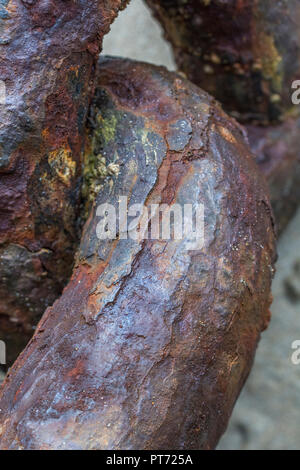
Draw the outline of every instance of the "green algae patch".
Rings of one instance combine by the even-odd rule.
[[[137,154],[144,162],[146,167],[158,167],[166,150],[161,140],[152,130],[147,128],[144,117],[134,115],[130,112],[121,108],[117,108],[108,96],[106,90],[98,89],[90,111],[88,140],[84,160],[83,175],[82,196],[84,203],[83,217],[85,221],[95,200],[105,183],[108,197],[112,191],[122,167],[128,167],[129,174],[136,174],[137,168]]]

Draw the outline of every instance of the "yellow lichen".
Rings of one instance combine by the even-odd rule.
[[[112,115],[108,117],[103,118],[101,114],[99,114],[101,113],[97,114],[96,121],[97,127],[95,131],[95,138],[97,138],[100,134],[105,144],[106,144],[115,138],[115,134],[117,122],[116,116]]]
[[[76,162],[72,159],[72,154],[71,149],[61,148],[56,150],[49,153],[48,157],[48,161],[49,165],[53,168],[61,180],[66,186],[70,186],[72,178],[75,176],[76,170]]]
[[[261,64],[261,71],[264,79],[272,82],[272,89],[278,93],[280,93],[282,88],[282,58],[279,53],[276,47],[273,37],[269,35],[264,31],[258,31],[258,39],[256,43],[256,49],[255,53],[256,57],[261,58],[255,62]]]
[[[84,165],[83,172],[84,180],[82,190],[82,194],[85,201],[85,217],[87,217],[91,205],[94,201],[101,188],[104,179],[119,175],[119,166],[117,162],[118,156],[115,154],[114,161],[107,164],[106,158],[99,152],[98,148],[106,145],[115,138],[117,122],[117,117],[113,115],[103,117],[99,111],[95,118],[95,126],[89,138],[87,146],[87,150],[84,157]]]

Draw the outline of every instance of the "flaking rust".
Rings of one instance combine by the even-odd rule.
[[[97,138],[93,139],[88,160],[96,169],[99,157],[101,170],[95,174],[98,191],[85,226],[72,277],[62,295],[44,315],[32,340],[11,369],[1,389],[0,404],[0,449],[209,449],[214,447],[225,429],[235,401],[248,375],[260,333],[269,322],[270,290],[275,255],[272,213],[266,190],[240,126],[223,112],[214,99],[181,77],[158,67],[125,60],[108,58],[101,60],[98,71],[99,77],[91,117],[96,126]],[[97,207],[103,203],[117,204],[120,195],[128,196],[129,203],[138,202],[148,207],[153,203],[203,203],[205,208],[205,239],[202,249],[188,250],[186,238],[176,240],[116,238],[99,241],[95,233],[99,219],[96,215]],[[103,173],[104,157],[106,170],[112,163],[120,170],[112,174]],[[95,187],[89,178],[86,184]]]
[[[283,230],[294,213],[300,199],[299,122],[299,107],[292,103],[292,85],[295,80],[300,79],[300,36],[299,32],[300,12],[300,2],[296,0],[275,1],[271,0],[182,0],[146,0],[158,21],[162,24],[166,38],[172,45],[178,67],[191,81],[210,93],[219,100],[227,111],[245,125],[253,152],[257,155],[259,164],[267,179],[271,188],[271,198],[279,233]]]
[[[6,94],[4,103],[0,107],[0,338],[6,342],[9,365],[26,344],[38,319],[47,306],[51,305],[60,293],[71,273],[75,247],[77,243],[76,221],[79,199],[79,181],[81,174],[81,152],[83,148],[87,113],[90,96],[93,90],[93,72],[103,37],[120,8],[127,3],[123,0],[110,0],[105,2],[98,0],[3,0],[0,6],[0,78],[5,85]]]

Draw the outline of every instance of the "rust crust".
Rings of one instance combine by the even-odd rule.
[[[277,227],[278,233],[281,234],[294,214],[300,202],[300,154],[299,150],[300,138],[300,119],[287,119],[284,123],[274,126],[263,127],[251,125],[246,126],[247,133],[252,150],[257,157],[257,162],[260,168],[267,180],[270,190],[271,201]]]
[[[299,123],[299,106],[292,105],[292,82],[300,78],[300,2],[296,0],[284,0],[280,1],[264,0],[146,0],[158,21],[162,24],[166,38],[172,44],[175,58],[179,68],[191,81],[210,93],[222,103],[223,108],[247,127],[252,151],[258,156],[258,162],[269,183],[271,191],[271,200],[279,232],[283,230],[294,213],[300,200]]]
[[[1,0],[0,5],[0,78],[6,85],[6,103],[0,105],[0,338],[6,341],[9,364],[14,359],[33,332],[33,327],[46,308],[54,302],[71,274],[75,248],[77,243],[76,219],[78,215],[79,191],[79,179],[81,175],[81,152],[84,144],[85,124],[91,94],[93,90],[93,75],[103,36],[108,30],[119,9],[125,6],[126,0]]]
[[[165,0],[145,0],[164,29],[166,38],[171,42],[179,69],[183,71],[190,80],[216,97],[228,112],[232,113],[239,121],[254,122],[266,124],[281,121],[285,115],[295,111],[291,101],[291,85],[293,80],[300,79],[300,35],[299,31],[300,13],[300,5],[298,0]]]
[[[236,399],[248,375],[261,331],[269,324],[270,283],[274,272],[275,242],[272,212],[264,182],[258,171],[241,127],[224,113],[214,99],[181,77],[162,68],[127,60],[107,58],[99,63],[99,79],[91,113],[90,150],[86,163],[95,167],[95,182],[87,178],[86,185],[97,191],[83,234],[72,277],[60,298],[45,313],[32,340],[11,369],[1,389],[0,400],[0,449],[212,449],[224,431]],[[96,212],[101,203],[117,204],[121,195],[127,196],[130,204],[141,203],[149,208],[152,203],[205,204],[205,228],[204,247],[191,249],[188,238],[165,240],[123,238],[121,230],[115,240],[99,240],[96,235],[99,218]]]

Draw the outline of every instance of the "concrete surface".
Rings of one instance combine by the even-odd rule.
[[[109,55],[115,55],[166,66],[170,70],[176,70],[172,55],[171,49],[167,42],[163,40],[161,26],[152,18],[149,8],[140,0],[132,0],[127,8],[120,14],[111,27],[110,33],[104,37],[103,49],[103,53]]]
[[[298,259],[300,264],[300,210],[282,237],[279,244],[279,261],[277,265],[277,273],[273,288],[274,302],[272,308],[273,317],[269,329],[264,333],[258,350],[254,367],[247,383],[237,403],[229,426],[218,447],[220,449],[300,449],[300,365],[293,365],[291,358],[293,351],[291,344],[296,340],[300,340],[300,268],[296,264]],[[128,8],[121,13],[113,25],[110,33],[104,41],[104,53],[133,58],[167,66],[171,70],[175,68],[170,49],[161,36],[161,30],[151,17],[149,11],[140,0],[133,0]]]

